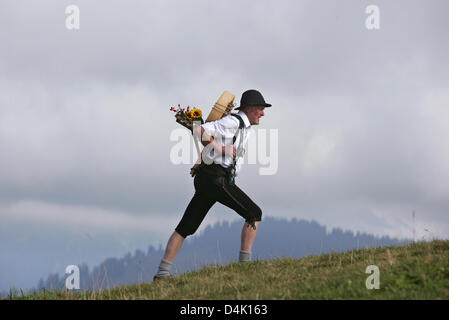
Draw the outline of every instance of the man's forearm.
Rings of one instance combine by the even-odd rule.
[[[222,146],[214,137],[210,135],[201,127],[201,126],[196,129],[195,133],[196,137],[200,137],[199,139],[204,147],[208,146],[210,143],[210,146],[208,147],[209,151],[212,147],[217,153],[221,154],[225,154],[234,157],[236,156],[236,151],[235,147],[231,144],[226,146]]]
[[[201,139],[200,139],[203,146],[205,147],[211,143],[212,145],[212,146],[216,152],[220,152],[221,153],[223,149],[223,147],[217,143],[217,141],[213,138],[215,137],[208,135],[204,129],[205,128],[200,127],[201,129],[201,136],[200,134]]]

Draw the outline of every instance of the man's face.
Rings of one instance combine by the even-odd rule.
[[[251,125],[258,125],[260,117],[264,116],[264,111],[265,107],[263,106],[252,106],[245,108],[245,113],[247,116],[249,120]]]

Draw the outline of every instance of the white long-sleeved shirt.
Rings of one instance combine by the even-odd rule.
[[[214,137],[218,144],[224,146],[232,144],[234,135],[236,135],[236,140],[234,145],[237,149],[240,144],[240,132],[238,132],[240,122],[236,117],[229,115],[218,120],[206,123],[202,125],[206,133]],[[236,167],[236,176],[238,175],[241,169],[241,165],[243,160],[243,156],[246,152],[251,125],[247,116],[243,111],[239,111],[237,114],[241,117],[244,123],[244,128],[242,129],[243,137],[242,150],[237,150],[237,153],[242,155],[237,158]],[[207,163],[211,163],[213,162],[227,168],[232,164],[232,155],[225,156],[223,162],[222,155],[218,153],[212,148],[207,154],[203,155],[203,160]]]

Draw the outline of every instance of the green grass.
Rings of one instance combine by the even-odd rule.
[[[436,241],[413,243],[408,245],[366,249],[352,250],[342,253],[333,253],[307,257],[300,259],[283,258],[267,261],[257,261],[242,264],[234,263],[223,266],[208,266],[200,270],[150,283],[118,287],[110,290],[96,291],[87,291],[75,293],[60,291],[46,291],[24,294],[13,294],[6,298],[15,299],[252,299],[402,299],[449,299],[449,241],[434,240]],[[367,265],[378,265],[380,272],[380,289],[367,290],[365,283],[368,276],[365,272]]]

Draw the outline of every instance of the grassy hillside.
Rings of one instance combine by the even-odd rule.
[[[111,290],[73,293],[58,291],[44,291],[26,295],[16,294],[9,297],[15,299],[449,299],[449,241],[436,240],[431,242],[423,242],[400,246],[354,250],[343,253],[333,253],[296,259],[284,258],[268,261],[257,261],[244,264],[234,263],[224,266],[209,266],[201,270],[150,283],[115,288]],[[378,266],[380,273],[380,289],[367,290],[365,283],[369,274],[365,273],[368,264]]]

